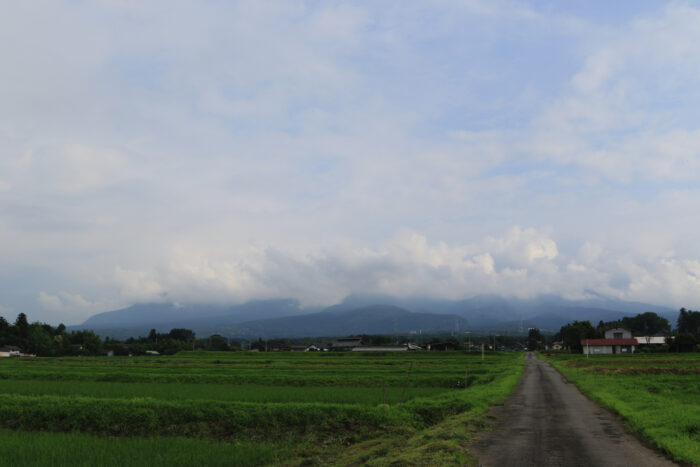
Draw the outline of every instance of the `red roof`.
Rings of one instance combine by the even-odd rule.
[[[637,339],[633,338],[614,338],[612,339],[582,339],[581,342],[582,345],[596,346],[619,345],[638,345]]]

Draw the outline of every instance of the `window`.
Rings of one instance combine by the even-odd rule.
[[[617,339],[622,339],[623,337],[623,333],[621,332],[614,332],[613,335],[614,338]]]

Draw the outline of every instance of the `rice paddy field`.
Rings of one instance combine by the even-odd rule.
[[[396,461],[406,464],[467,464],[470,458],[463,449],[472,433],[484,426],[484,414],[490,406],[505,399],[520,378],[524,365],[521,353],[490,353],[482,361],[481,354],[464,352],[320,353],[185,352],[169,357],[0,358],[0,465],[345,465],[354,463],[385,465]]]
[[[570,381],[574,382],[586,395],[617,412],[625,418],[629,429],[680,462],[692,465],[700,465],[700,355],[696,353],[686,354],[665,353],[661,354],[596,355],[586,359],[585,355],[558,354],[547,354],[542,356],[552,364]]]

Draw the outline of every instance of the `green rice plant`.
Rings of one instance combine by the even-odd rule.
[[[76,431],[116,436],[137,436],[162,435],[205,436],[220,438],[235,437],[243,431],[255,431],[263,434],[281,430],[303,432],[309,430],[337,430],[349,425],[375,427],[417,423],[410,413],[399,409],[346,404],[290,403],[272,403],[268,404],[241,402],[193,401],[165,401],[147,398],[139,399],[101,399],[82,397],[0,395],[0,426],[11,429],[69,432]]]
[[[340,386],[329,390],[329,386],[287,386],[204,384],[183,383],[175,384],[149,383],[98,382],[88,381],[0,380],[0,394],[49,395],[72,397],[77,396],[124,399],[141,398],[149,398],[169,400],[202,400],[264,402],[312,402],[335,403],[357,403],[367,405],[377,405],[385,401],[392,406],[400,401],[402,388],[389,386],[383,391],[382,387],[350,387]],[[407,401],[416,397],[430,397],[445,392],[446,388],[424,387],[409,387],[406,396]]]
[[[238,442],[232,443],[193,439],[152,437],[148,438],[130,438],[98,437],[76,433],[42,433],[0,430],[0,466],[45,466],[66,467],[81,466],[90,467],[97,466],[114,467],[147,465],[155,467],[162,466],[220,466],[243,465],[249,466],[266,465],[280,461],[289,455],[289,449],[268,443]]]
[[[482,362],[481,355],[459,352],[423,352],[395,354],[324,353],[312,354],[227,352],[223,353],[186,352],[173,356],[163,357],[3,359],[0,363],[0,427],[33,432],[53,432],[41,436],[86,436],[99,444],[101,439],[186,438],[191,441],[227,441],[221,445],[266,441],[276,446],[300,443],[293,454],[299,456],[303,451],[320,458],[345,446],[378,436],[403,436],[403,432],[416,432],[438,424],[456,414],[480,413],[514,387],[522,372],[522,354],[490,353]]]
[[[266,360],[251,360],[246,354],[240,353],[231,353],[229,359],[219,364],[206,361],[181,360],[178,356],[153,360],[148,358],[96,359],[75,358],[18,360],[6,363],[0,361],[0,380],[80,381],[138,383],[216,384],[279,386],[350,386],[355,387],[400,386],[405,382],[408,359],[415,364],[410,387],[428,387],[455,388],[460,386],[460,380],[466,366],[472,367],[470,374],[472,378],[490,378],[500,367],[502,357],[489,355],[484,365],[477,356],[460,353],[449,353],[445,356],[435,357],[426,352],[409,354],[400,358],[395,356],[367,357],[351,357],[329,359],[323,354],[317,354],[312,357],[299,358],[294,354],[273,354]]]

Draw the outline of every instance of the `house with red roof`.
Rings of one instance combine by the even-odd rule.
[[[634,353],[638,344],[636,339],[632,337],[631,331],[621,328],[614,328],[605,332],[605,338],[601,339],[581,339],[584,354],[607,354]]]

